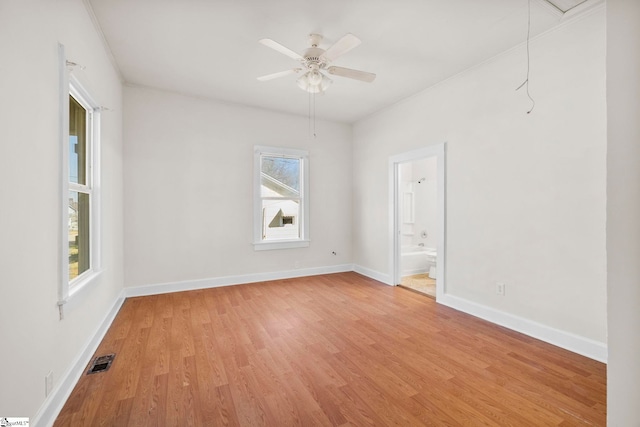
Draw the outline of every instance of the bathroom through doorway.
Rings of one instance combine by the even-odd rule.
[[[390,168],[393,172],[393,186],[394,192],[392,199],[394,224],[393,241],[393,260],[394,284],[416,291],[437,299],[444,289],[444,144],[441,144],[390,158]]]

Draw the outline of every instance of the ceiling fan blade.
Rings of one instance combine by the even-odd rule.
[[[304,59],[302,56],[288,48],[271,39],[262,39],[258,42],[277,51],[296,60],[303,61]]]
[[[330,47],[320,56],[329,62],[333,61],[337,58],[342,55],[361,44],[361,40],[351,33],[348,33],[345,35]]]
[[[286,76],[292,74],[296,74],[303,70],[300,68],[295,68],[293,69],[265,75],[257,78],[257,80],[262,81],[266,81]]]
[[[332,66],[328,67],[326,71],[331,74],[354,79],[366,82],[372,82],[376,79],[376,74],[343,67]]]

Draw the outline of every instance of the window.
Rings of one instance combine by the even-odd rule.
[[[256,250],[292,248],[309,246],[308,217],[308,151],[270,147],[255,147],[254,160],[254,210],[254,246]]]
[[[65,178],[63,184],[65,222],[66,226],[64,248],[63,280],[67,283],[66,296],[89,281],[98,273],[99,259],[99,249],[98,245],[99,235],[99,194],[98,190],[99,178],[98,169],[99,147],[99,113],[87,93],[74,78],[69,78],[68,107],[63,105],[68,111],[67,135],[63,138],[65,143],[63,167]]]
[[[69,100],[69,204],[68,233],[69,251],[68,255],[69,273],[69,280],[73,280],[90,268],[91,250],[90,245],[91,235],[90,231],[91,197],[92,190],[91,186],[90,173],[87,162],[90,157],[90,145],[91,139],[87,128],[91,121],[90,112],[77,101],[71,94]]]

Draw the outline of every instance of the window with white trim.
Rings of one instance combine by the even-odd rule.
[[[68,285],[66,296],[92,279],[99,271],[99,171],[99,108],[75,78],[71,77],[69,81],[68,106],[62,106],[68,109],[68,120],[65,128],[68,132],[65,141],[63,168],[66,178],[63,183],[65,223],[66,231],[63,233],[66,239],[63,250],[64,254],[63,279]]]
[[[259,250],[304,247],[309,245],[308,172],[308,151],[274,147],[256,146],[254,152],[254,249]]]

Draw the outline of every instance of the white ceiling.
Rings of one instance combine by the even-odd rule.
[[[126,83],[307,116],[309,96],[296,86],[296,74],[266,82],[258,82],[255,77],[293,68],[297,65],[295,61],[258,43],[258,39],[271,38],[299,53],[308,47],[307,34],[321,33],[325,38],[320,47],[325,49],[349,31],[362,39],[362,44],[335,61],[335,65],[377,73],[374,83],[366,83],[332,75],[333,83],[325,95],[316,97],[316,117],[348,123],[353,122],[526,41],[529,0],[186,0],[88,0],[119,70]],[[602,0],[588,0],[564,15],[543,0],[531,0],[531,37],[547,30]],[[523,56],[523,74],[527,58]]]

